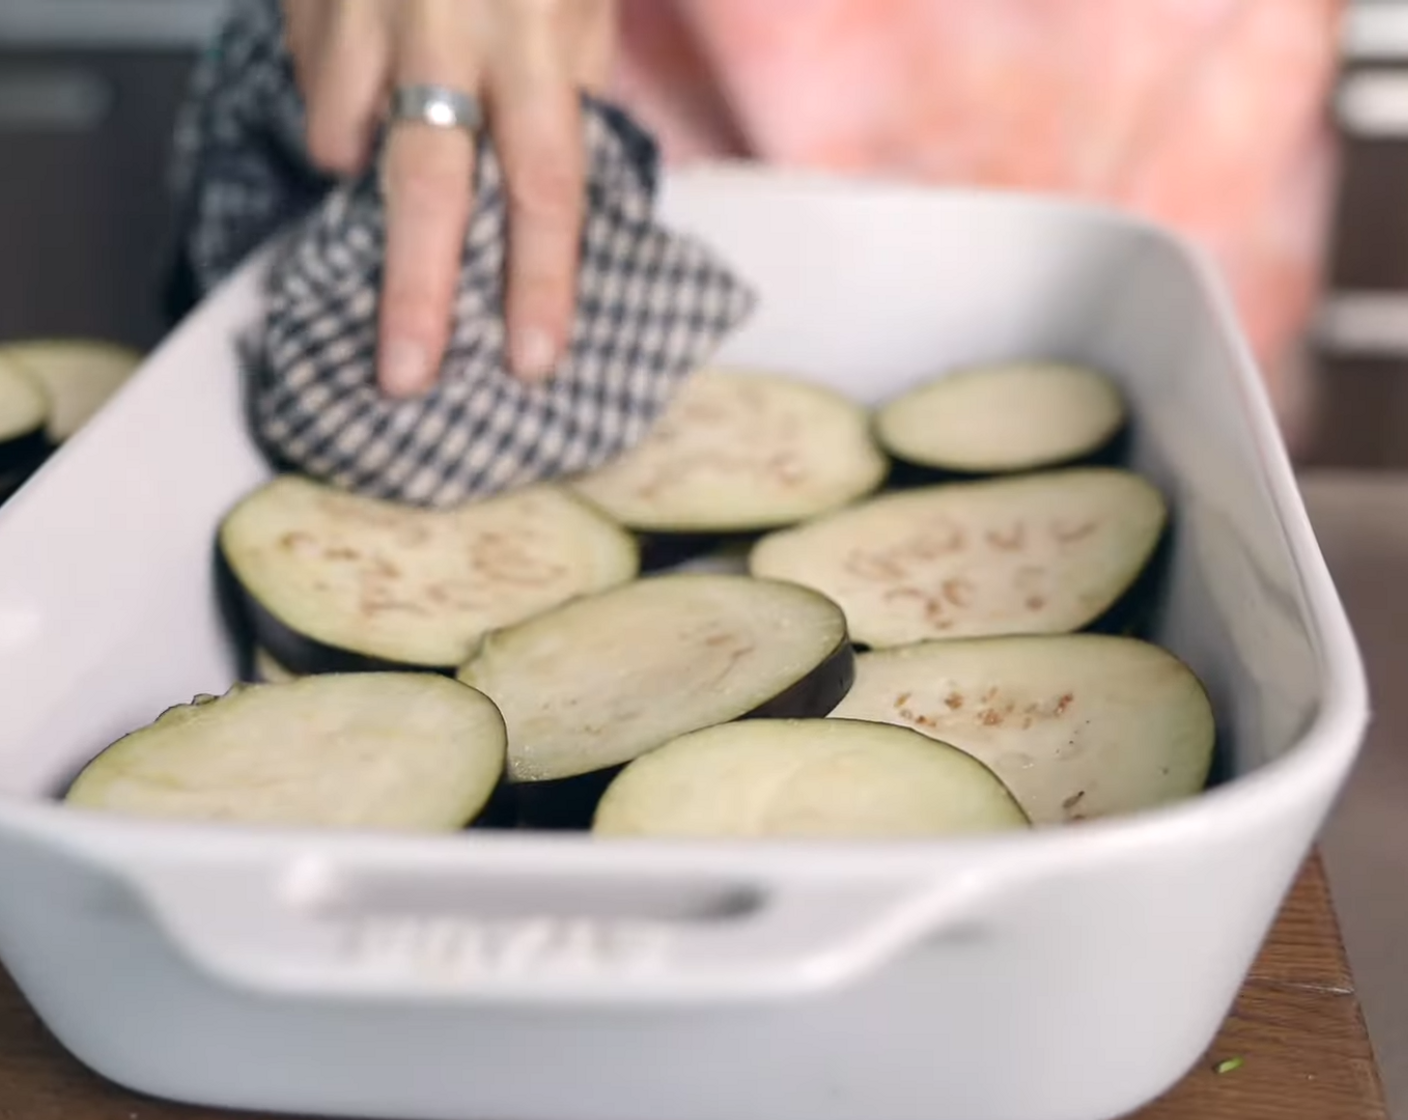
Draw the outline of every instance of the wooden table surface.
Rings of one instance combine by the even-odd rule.
[[[1203,1061],[1167,1096],[1139,1114],[1136,1120],[1387,1120],[1377,1074],[1319,860],[1310,859],[1220,1036]],[[10,982],[0,972],[0,1120],[236,1120],[231,1114],[158,1102],[136,1096],[101,1081],[68,1056],[44,1030]],[[1237,1064],[1230,1072],[1216,1072],[1225,1063]]]

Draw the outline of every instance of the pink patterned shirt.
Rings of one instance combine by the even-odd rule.
[[[1188,233],[1220,263],[1271,383],[1305,322],[1316,289],[1332,171],[1325,104],[1337,57],[1337,23],[1344,0],[620,0],[622,43],[614,93],[658,136],[671,163],[718,156],[754,158],[778,164],[885,173],[933,182],[1064,192],[1127,207]]]

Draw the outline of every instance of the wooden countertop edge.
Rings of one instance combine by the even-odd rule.
[[[1383,1089],[1339,929],[1323,866],[1317,853],[1306,864],[1213,1047],[1176,1088],[1130,1120],[1389,1120]]]

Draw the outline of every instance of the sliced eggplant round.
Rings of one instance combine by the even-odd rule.
[[[253,642],[292,674],[415,668],[452,674],[488,631],[514,623],[576,597],[629,581],[637,572],[637,545],[626,531],[555,485],[536,485],[449,510],[429,510],[356,495],[292,474],[279,476],[241,501],[220,525],[218,547],[224,590],[236,600],[232,616],[245,619]]]
[[[1083,366],[1032,362],[979,367],[957,371],[928,382],[888,402],[876,412],[874,426],[880,445],[895,458],[906,465],[952,474],[996,474],[1054,467],[1100,457],[1126,426],[1126,405],[1114,382],[1103,374]]]
[[[854,657],[841,610],[824,597],[799,586],[736,575],[690,573],[654,576],[573,602],[487,637],[476,657],[462,668],[459,678],[489,695],[503,712],[509,729],[508,779],[517,784],[525,824],[558,827],[585,826],[606,783],[619,766],[687,731],[741,717],[772,718],[823,716],[832,710],[851,685]]]
[[[734,722],[689,733],[628,764],[608,787],[594,816],[593,833],[603,836],[722,838],[795,837],[866,839],[941,836],[1020,830],[1030,826],[1024,812],[997,776],[970,755],[909,730],[880,723],[837,719]]]
[[[682,535],[707,548],[710,535],[746,534],[790,524],[849,503],[879,488],[889,467],[871,434],[867,411],[833,390],[782,376],[707,368],[693,374],[648,435],[636,446],[605,466],[570,482],[576,491],[625,526],[646,534]]]
[[[935,641],[859,655],[854,686],[832,714],[836,718],[880,721],[907,727],[961,749],[988,765],[1004,782],[1036,825],[1050,825],[1127,814],[1194,796],[1206,786],[1213,757],[1216,733],[1212,708],[1201,682],[1183,662],[1162,648],[1140,640],[1109,635],[1081,634]]]
[[[842,606],[854,641],[879,649],[927,639],[1026,633],[1058,633],[1083,629],[1115,611],[1154,557],[1169,518],[1161,491],[1137,474],[1114,468],[1084,468],[977,482],[955,483],[888,493],[814,521],[765,536],[750,551],[750,571],[756,576],[793,581],[816,589]]]
[[[0,362],[11,360],[43,386],[50,403],[47,425],[48,438],[56,445],[68,439],[90,420],[125,383],[142,363],[143,355],[126,347],[102,341],[82,339],[45,339],[11,343],[0,347]]]
[[[451,679],[427,673],[320,675],[282,684],[239,685],[220,697],[207,696],[165,711],[151,724],[120,739],[88,763],[63,798],[71,806],[142,816],[292,826],[455,832],[470,822],[490,803],[503,775],[507,735],[501,713],[485,695]]]
[[[22,481],[46,456],[51,447],[45,432],[45,425],[50,413],[50,402],[41,384],[24,370],[18,363],[0,356],[0,474]],[[17,480],[11,489],[19,485]]]

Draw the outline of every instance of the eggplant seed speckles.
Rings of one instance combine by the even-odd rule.
[[[1003,552],[1021,551],[1026,543],[1026,526],[1024,522],[1018,522],[1007,530],[989,529],[985,535],[985,540],[993,549]]]
[[[319,554],[320,550],[316,539],[309,533],[305,531],[290,531],[283,534],[279,539],[279,547],[298,558],[310,558]]]
[[[886,602],[894,602],[909,599],[916,600],[923,603],[927,603],[929,597],[918,588],[906,585],[887,589],[882,596]]]
[[[469,564],[472,570],[487,580],[525,587],[545,586],[568,575],[568,570],[564,564],[534,555],[533,542],[525,536],[517,539],[500,534],[485,533],[472,542],[469,551]]]
[[[676,400],[635,453],[605,472],[615,476],[613,484],[637,502],[658,503],[701,486],[712,487],[722,479],[746,480],[778,492],[798,492],[810,485],[819,467],[808,454],[807,443],[813,428],[797,410],[817,407],[810,395],[795,403],[789,395],[779,400],[776,387],[749,383],[748,379],[720,381],[708,376]]]
[[[942,586],[943,597],[952,605],[961,609],[970,606],[975,592],[975,588],[971,580],[961,577],[944,580]]]
[[[1025,700],[1015,697],[1005,697],[999,688],[991,686],[972,696],[975,705],[964,715],[960,715],[968,705],[970,697],[961,690],[953,689],[931,700],[916,696],[912,691],[904,691],[893,699],[892,708],[901,719],[915,727],[955,731],[963,727],[996,729],[1011,725],[1028,730],[1040,723],[1066,719],[1075,701],[1074,694],[1066,692],[1052,698]]]
[[[962,527],[944,518],[930,520],[922,531],[900,546],[901,551],[908,554],[910,558],[923,562],[931,561],[965,551],[967,547],[967,536]]]
[[[1096,532],[1099,527],[1097,520],[1089,520],[1077,524],[1073,526],[1069,526],[1061,522],[1053,522],[1051,526],[1051,534],[1060,544],[1070,544],[1083,540]]]
[[[767,472],[784,488],[793,488],[803,485],[807,478],[805,469],[793,452],[782,452],[772,457],[767,464]]]
[[[423,592],[426,599],[436,607],[469,612],[480,609],[482,605],[470,592],[469,588],[462,583],[441,581],[426,585]]]
[[[976,549],[970,548],[964,527],[945,518],[933,518],[899,542],[884,548],[852,547],[841,560],[842,573],[862,585],[874,585],[880,601],[897,614],[911,614],[931,636],[944,635],[1006,603],[1030,616],[1041,616],[1055,608],[1057,572],[1045,558],[1053,559],[1097,533],[1101,526],[1097,519],[1020,520],[979,530]]]
[[[934,729],[938,727],[937,721],[931,717],[914,711],[907,707],[900,707],[898,715],[913,726]]]
[[[898,580],[904,577],[904,570],[886,557],[870,553],[857,549],[848,554],[843,563],[844,571],[861,579],[879,581]]]
[[[402,613],[425,617],[431,613],[425,605],[410,600],[372,594],[363,597],[359,605],[362,614],[369,617],[386,613]]]
[[[249,495],[222,521],[218,547],[242,593],[265,609],[267,627],[291,632],[277,637],[286,644],[296,637],[325,648],[348,651],[394,664],[441,668],[461,663],[485,634],[579,595],[623,583],[638,572],[638,549],[628,532],[563,489],[545,486],[523,489],[442,511],[410,508],[360,496],[332,493],[324,485],[286,474]],[[325,656],[315,648],[287,656],[300,663],[318,661]]]

